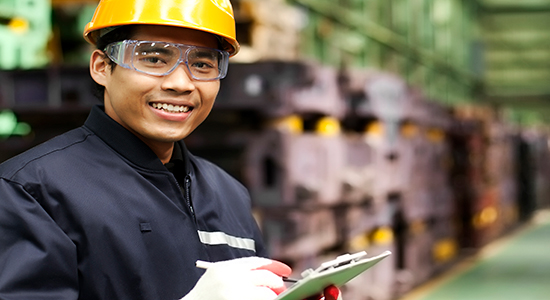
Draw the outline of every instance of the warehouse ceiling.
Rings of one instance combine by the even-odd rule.
[[[546,111],[550,112],[550,0],[478,0],[482,7],[481,30],[484,50],[484,92],[487,101],[499,104],[504,104],[515,107]]]

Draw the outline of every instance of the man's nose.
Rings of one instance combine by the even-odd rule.
[[[188,92],[193,90],[196,88],[194,82],[194,81],[186,64],[180,61],[176,67],[173,72],[165,76],[161,87],[165,90],[172,90],[178,92]]]

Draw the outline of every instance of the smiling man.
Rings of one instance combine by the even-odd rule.
[[[282,277],[291,273],[289,268],[267,258],[260,232],[250,212],[250,198],[245,188],[220,168],[191,154],[182,141],[204,121],[210,112],[228,67],[228,58],[238,52],[232,8],[228,0],[102,0],[84,32],[85,39],[97,47],[90,57],[90,72],[104,104],[94,107],[84,125],[34,148],[0,165],[0,299],[47,299],[166,300],[182,298],[188,300],[274,299],[284,288]],[[197,260],[212,262],[206,272],[195,265]],[[340,292],[332,287],[329,299]]]
[[[164,163],[168,162],[172,153],[173,143],[184,138],[206,119],[211,110],[219,89],[221,79],[227,71],[229,53],[217,49],[219,40],[212,34],[191,29],[169,26],[134,25],[130,28],[133,33],[132,40],[117,41],[109,44],[103,49],[98,49],[92,54],[90,67],[92,78],[105,89],[104,97],[105,113],[139,138],[151,148]],[[111,61],[122,67],[112,71]],[[114,30],[130,30],[120,28]]]

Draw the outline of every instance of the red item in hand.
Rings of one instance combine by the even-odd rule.
[[[324,289],[324,294],[325,300],[337,300],[341,299],[340,295],[340,291],[336,286],[332,285]]]
[[[292,270],[289,266],[281,262],[274,260],[273,259],[270,264],[264,265],[256,269],[259,270],[266,270],[270,271],[275,274],[282,277],[287,277],[291,274]],[[287,287],[283,286],[280,288],[270,288],[278,295],[285,291]]]

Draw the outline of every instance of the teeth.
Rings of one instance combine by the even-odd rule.
[[[181,106],[169,104],[163,103],[165,104],[157,103],[153,103],[152,106],[153,107],[157,109],[159,109],[172,113],[185,113],[189,111],[191,109],[187,106]]]

